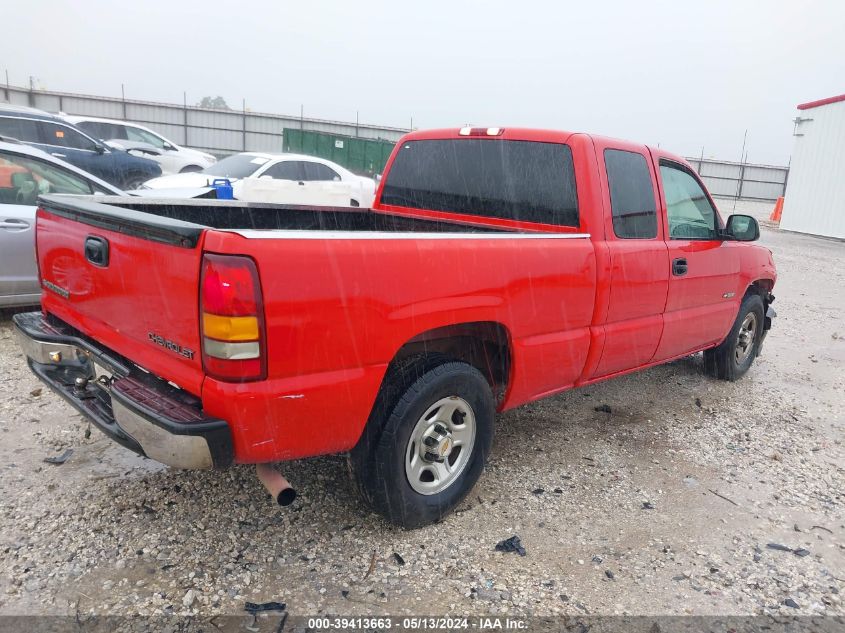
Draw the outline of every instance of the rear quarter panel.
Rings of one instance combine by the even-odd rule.
[[[503,408],[508,408],[573,384],[583,369],[589,345],[589,327],[594,305],[596,270],[594,250],[589,239],[563,236],[487,238],[465,234],[452,237],[416,235],[403,239],[389,234],[383,240],[345,234],[302,240],[277,232],[264,239],[248,239],[235,233],[207,232],[205,250],[218,253],[249,253],[258,264],[265,304],[269,380],[248,385],[229,385],[206,378],[203,393],[204,406],[211,414],[239,421],[234,430],[237,455],[241,461],[263,461],[342,451],[353,447],[362,431],[389,362],[407,341],[431,329],[459,323],[493,321],[504,325],[510,336],[513,356],[509,388]]]

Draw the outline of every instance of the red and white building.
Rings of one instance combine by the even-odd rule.
[[[798,105],[799,114],[795,121],[795,140],[780,227],[792,231],[845,239],[845,94]]]

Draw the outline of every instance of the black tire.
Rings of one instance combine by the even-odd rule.
[[[202,171],[202,167],[201,167],[197,165],[190,165],[183,167],[180,171],[180,173],[194,173]]]
[[[748,294],[743,299],[736,319],[730,331],[724,341],[718,346],[704,352],[705,369],[709,374],[722,380],[735,381],[742,377],[749,369],[760,351],[763,333],[765,309],[763,299],[757,294]],[[747,343],[750,347],[747,354],[741,355],[742,346],[740,332],[750,314],[755,321],[755,326],[753,334],[753,340]]]
[[[482,472],[492,446],[495,410],[494,398],[489,383],[479,371],[470,365],[436,356],[410,358],[389,371],[362,437],[349,455],[350,468],[361,495],[371,508],[394,524],[410,529],[421,527],[439,521],[455,507],[474,486]],[[430,407],[440,400],[456,395],[470,406],[475,419],[475,439],[468,460],[459,475],[443,490],[434,494],[422,494],[413,489],[406,474],[405,463],[411,434],[418,422]]]

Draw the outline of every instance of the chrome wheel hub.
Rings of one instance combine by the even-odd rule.
[[[466,401],[456,396],[440,399],[426,410],[413,429],[405,452],[405,471],[410,485],[417,493],[431,495],[446,489],[456,480],[468,463],[474,445],[476,429],[475,417],[471,407]]]
[[[750,312],[745,317],[739,329],[735,351],[735,356],[737,364],[742,364],[749,356],[753,352],[758,322],[755,313]]]

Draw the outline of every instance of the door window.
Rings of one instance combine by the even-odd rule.
[[[640,153],[606,148],[604,152],[606,170],[610,192],[612,216],[614,233],[618,238],[631,239],[652,239],[657,237],[657,213],[651,176],[645,157]]]
[[[0,117],[0,135],[26,142],[40,142],[37,126],[35,120],[4,117]]]
[[[299,161],[283,161],[272,166],[265,171],[261,176],[269,176],[274,179],[300,181],[305,179],[303,171],[303,163]]]
[[[704,190],[695,177],[682,167],[661,161],[660,170],[667,210],[670,239],[691,239],[708,240],[717,239],[717,213],[707,196]]]
[[[96,146],[94,141],[75,130],[69,127],[63,125],[45,121],[39,122],[44,144],[82,150],[94,151]]]
[[[303,162],[305,174],[304,180],[311,181],[341,181],[340,175],[327,166],[320,163],[308,162]]]
[[[0,203],[34,205],[38,195],[50,193],[77,194],[93,194],[92,185],[80,176],[57,166],[38,160],[11,153],[0,152]]]
[[[102,122],[82,121],[77,126],[81,129],[96,138],[103,140],[123,140],[127,138],[124,126],[111,123]]]

